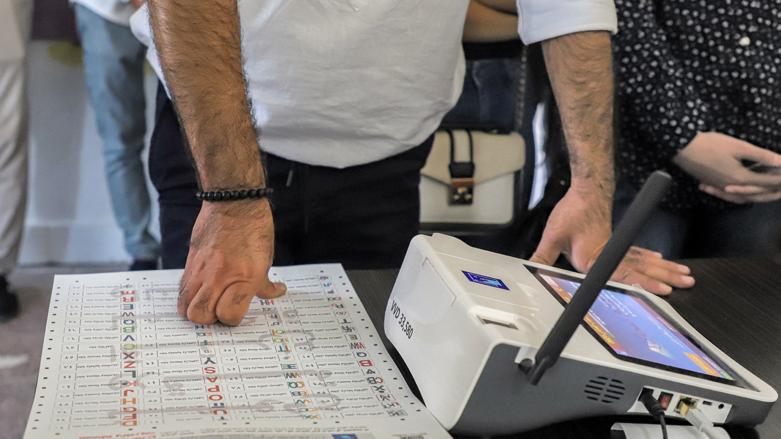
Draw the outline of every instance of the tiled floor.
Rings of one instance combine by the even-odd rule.
[[[55,274],[67,274],[124,271],[128,266],[68,266],[26,267],[18,269],[10,278],[13,288],[17,291],[21,304],[21,313],[15,319],[0,326],[0,439],[17,439],[22,438],[32,403],[34,395],[52,283]]]

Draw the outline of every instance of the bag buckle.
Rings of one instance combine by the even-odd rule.
[[[473,198],[474,178],[451,178],[450,190],[449,205],[471,205],[473,202]]]
[[[469,141],[469,162],[457,162],[455,159],[455,140],[452,131],[446,130],[450,138],[450,163],[448,167],[451,179],[448,205],[472,205],[473,201],[474,176],[475,172],[474,153],[474,146],[471,132],[467,130]]]

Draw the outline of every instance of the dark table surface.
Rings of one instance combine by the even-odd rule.
[[[698,331],[732,358],[777,390],[781,387],[781,266],[765,259],[701,259],[682,261],[690,267],[697,283],[692,289],[673,292],[668,302]],[[399,270],[357,270],[347,272],[353,284],[392,357],[400,367],[408,382],[413,382],[399,355],[384,336],[383,327],[384,309]],[[519,435],[525,439],[529,438],[610,438],[610,426],[618,419],[611,417],[567,422],[546,427]],[[763,424],[754,428],[726,427],[732,439],[751,438],[781,438],[781,407],[776,404]],[[635,422],[638,418],[626,418]],[[649,418],[645,422],[654,422]]]

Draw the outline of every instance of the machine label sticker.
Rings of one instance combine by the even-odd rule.
[[[410,340],[412,336],[414,331],[414,330],[411,324],[407,319],[407,318],[401,311],[401,310],[393,299],[391,306],[391,313],[398,321],[402,331]]]
[[[504,283],[501,279],[491,277],[462,270],[462,271],[469,281],[480,284],[509,291],[509,289]]]

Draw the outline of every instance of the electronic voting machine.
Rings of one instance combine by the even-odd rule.
[[[641,393],[653,391],[653,396],[664,403],[666,418],[679,418],[682,400],[698,408],[714,423],[755,425],[763,422],[777,398],[776,391],[718,349],[688,324],[667,302],[644,290],[613,283],[605,284],[618,260],[595,290],[594,299],[574,323],[553,364],[548,362],[544,376],[529,369],[541,365],[540,354],[555,328],[565,330],[562,314],[583,281],[584,276],[473,248],[454,238],[445,235],[419,236],[413,238],[385,311],[385,333],[404,359],[419,388],[426,405],[444,427],[456,433],[490,435],[516,433],[559,422],[583,417],[648,413],[639,400]],[[626,253],[630,240],[617,260]]]

